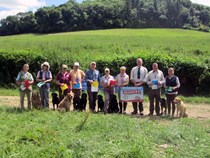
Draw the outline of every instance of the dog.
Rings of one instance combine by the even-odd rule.
[[[41,109],[41,102],[39,93],[37,91],[33,91],[32,94],[32,107],[36,109]]]
[[[102,95],[98,95],[97,97],[98,101],[97,100],[98,106],[98,112],[103,112],[104,108],[104,103],[103,96]]]
[[[64,99],[58,104],[58,106],[57,110],[63,112],[70,111],[71,102],[73,98],[73,94],[68,93]]]
[[[83,109],[85,111],[86,110],[87,98],[87,94],[86,93],[82,93],[80,101],[80,108],[81,112]]]
[[[52,96],[53,110],[55,110],[55,104],[57,107],[58,109],[58,103],[59,105],[60,101],[58,97],[58,94],[56,93],[52,93],[51,96]]]
[[[116,95],[115,94],[111,94],[110,96],[110,100],[108,110],[109,113],[118,113],[119,111],[119,109]]]
[[[176,104],[177,114],[177,118],[178,116],[181,117],[188,117],[188,113],[186,111],[186,107],[183,102],[179,97],[176,97],[174,100],[175,106]]]
[[[165,116],[166,115],[167,107],[166,99],[164,98],[160,98],[161,114],[162,116],[164,112]],[[164,111],[163,112],[163,110],[164,110]]]

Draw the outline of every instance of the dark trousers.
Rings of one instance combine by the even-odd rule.
[[[142,102],[133,102],[132,101],[134,112],[137,112],[138,111],[137,107],[138,103],[139,103],[139,109],[140,113],[144,111],[143,104]]]
[[[61,102],[64,98],[69,92],[69,90],[68,89],[64,90],[64,93],[62,95],[62,91],[59,87],[59,99]]]
[[[172,117],[174,115],[175,111],[175,104],[174,99],[176,98],[177,94],[166,94],[167,102],[168,114],[170,114],[171,112],[171,105],[172,103]]]
[[[91,88],[89,85],[87,88],[89,103],[89,108],[91,111],[95,111],[96,105],[96,103],[98,92],[91,92]]]
[[[82,110],[80,103],[80,101],[81,89],[73,89],[72,92],[74,93],[73,104],[74,110]]]
[[[150,110],[150,114],[153,114],[154,112],[154,108],[156,113],[158,116],[160,113],[160,108],[159,104],[160,98],[160,89],[152,90],[152,88],[149,92],[149,101],[150,105],[149,110]],[[155,102],[155,108],[154,105],[154,100]]]
[[[40,95],[42,108],[49,108],[49,93],[50,89],[45,87],[44,84],[43,86],[39,88]]]
[[[125,112],[127,107],[127,102],[119,102],[120,112],[121,114],[124,110]]]

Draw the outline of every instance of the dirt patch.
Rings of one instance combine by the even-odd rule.
[[[210,120],[210,105],[204,104],[200,104],[194,105],[190,104],[186,104],[187,108],[187,112],[189,113],[189,117],[191,118],[195,118],[199,120]],[[0,106],[11,106],[20,107],[20,101],[19,96],[0,96]],[[148,102],[147,104],[145,101],[144,106],[144,113],[146,116],[149,112]],[[132,104],[130,103],[128,103],[127,110],[127,114],[129,114],[131,113],[133,109],[132,108]],[[27,101],[25,96],[25,106],[27,105]],[[50,107],[52,107],[52,103],[50,101]],[[139,116],[137,115],[136,117],[140,117],[140,114]]]

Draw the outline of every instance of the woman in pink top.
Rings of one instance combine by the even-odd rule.
[[[71,85],[70,87],[71,76],[67,71],[67,65],[62,65],[61,71],[57,74],[56,78],[56,82],[58,86],[59,92],[59,97],[60,101],[69,93],[71,92]],[[67,88],[62,90],[62,87],[66,86],[65,85],[65,83],[67,87],[65,87]]]

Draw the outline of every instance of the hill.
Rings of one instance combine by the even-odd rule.
[[[0,35],[6,35],[28,33],[45,33],[66,32],[71,31],[92,30],[116,28],[179,28],[192,29],[209,32],[210,20],[210,7],[205,6],[192,3],[190,0],[86,0],[81,3],[78,3],[73,0],[69,0],[68,2],[57,7],[54,6],[41,8],[34,13],[33,12],[19,13],[14,16],[10,16],[0,21]]]
[[[1,85],[7,85],[14,82],[13,78],[16,76],[22,65],[27,61],[31,67],[31,72],[36,73],[40,67],[40,64],[45,60],[50,62],[52,71],[54,76],[59,70],[59,65],[65,63],[71,67],[75,61],[81,62],[81,68],[85,70],[91,61],[98,61],[98,68],[102,73],[105,66],[110,66],[113,75],[117,75],[120,65],[127,65],[129,74],[131,67],[135,65],[135,61],[137,57],[142,57],[145,61],[145,65],[150,71],[152,62],[158,62],[161,68],[166,75],[168,66],[174,66],[178,75],[189,84],[186,89],[183,82],[183,88],[192,93],[198,92],[199,87],[203,87],[201,91],[205,92],[209,90],[205,85],[209,83],[208,79],[210,63],[210,46],[209,44],[210,34],[201,32],[176,29],[112,29],[110,30],[87,31],[64,33],[42,35],[36,34],[30,34],[0,37],[0,57],[1,77]]]

